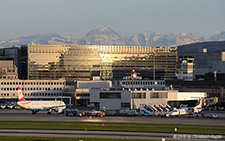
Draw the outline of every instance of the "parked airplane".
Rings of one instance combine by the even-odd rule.
[[[32,114],[35,114],[40,111],[48,111],[48,114],[51,114],[52,109],[53,110],[59,113],[63,113],[62,112],[66,107],[65,103],[62,101],[26,101],[24,97],[20,88],[19,86],[18,88],[18,97],[19,101],[17,102],[17,106],[18,105],[24,108],[24,109],[31,110],[32,110]]]
[[[182,108],[180,109],[174,109],[170,114],[170,116],[174,117],[175,116],[179,116],[184,115],[193,114],[193,112],[192,108]]]
[[[200,98],[199,104],[198,105],[194,107],[184,108],[179,109],[175,109],[168,115],[166,116],[170,116],[169,115],[173,117],[174,116],[188,115],[192,115],[196,113],[198,113],[202,111],[203,98]]]

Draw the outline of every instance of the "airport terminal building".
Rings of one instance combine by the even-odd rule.
[[[61,78],[65,78],[67,80],[89,80],[93,76],[100,76],[101,79],[119,80],[123,79],[124,76],[129,75],[130,70],[134,69],[142,75],[143,79],[153,79],[153,69],[155,70],[156,78],[157,80],[172,79],[176,78],[175,73],[175,67],[177,59],[177,47],[161,47],[139,46],[116,46],[94,45],[39,45],[29,44],[20,48],[28,54],[23,54],[21,58],[27,58],[27,62],[25,61],[21,63],[23,66],[27,66],[27,74],[25,74],[29,80],[39,79],[46,80],[56,80]]]
[[[1,90],[0,97],[0,104],[3,104],[9,102],[17,102],[18,100],[18,94],[17,87],[19,87],[21,88],[23,93],[26,100],[62,100],[67,104],[71,104],[71,97],[67,96],[64,95],[64,94],[66,87],[66,81],[62,79],[60,80],[28,80],[8,79],[0,79],[0,92]]]
[[[114,90],[116,89],[111,90],[111,89],[107,90],[95,89],[91,89],[90,92],[90,102],[95,104],[98,105],[101,110],[116,110],[122,108],[133,108],[133,101],[134,103],[134,109],[138,109],[142,105],[144,104],[149,105],[156,105],[160,104],[167,105],[168,103],[172,106],[175,107],[179,106],[184,103],[189,106],[197,106],[195,105],[201,97],[202,99],[208,95],[204,92],[180,92],[177,90],[159,90],[139,89],[135,89],[133,93],[132,90]]]
[[[84,103],[94,103],[101,110],[117,110],[123,108],[133,108],[137,109],[144,104],[148,105],[155,104],[161,104],[165,105],[169,103],[172,106],[176,107],[182,105],[186,105],[192,107],[196,106],[196,104],[200,98],[204,98],[208,95],[204,92],[180,92],[177,90],[169,89],[164,86],[165,82],[161,81],[157,81],[156,85],[151,85],[153,81],[151,80],[136,80],[133,90],[128,79],[126,82],[125,80],[121,81],[122,87],[115,88],[110,86],[112,86],[111,81],[95,80],[93,81],[77,81],[76,98],[77,103],[81,104]],[[141,85],[144,86],[149,83],[148,87],[140,87]],[[152,88],[155,87],[156,89]]]

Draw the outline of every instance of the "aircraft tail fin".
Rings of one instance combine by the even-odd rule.
[[[203,98],[200,98],[199,100],[199,104],[198,105],[194,107],[194,112],[196,113],[197,111],[197,113],[201,111],[202,111],[203,103]]]
[[[201,109],[203,105],[203,98],[201,96],[200,101],[200,105],[199,103]]]
[[[18,87],[18,96],[19,102],[26,101],[23,95],[20,87]]]

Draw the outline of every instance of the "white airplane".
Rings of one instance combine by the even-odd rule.
[[[185,115],[192,114],[193,114],[192,108],[182,108],[180,109],[174,109],[170,114],[172,117],[177,116]]]
[[[35,114],[40,111],[48,111],[48,114],[51,114],[52,109],[53,110],[59,113],[63,113],[62,112],[66,107],[65,103],[62,101],[26,101],[24,97],[20,88],[19,86],[18,88],[18,97],[19,101],[17,102],[17,106],[18,105],[24,108],[24,109],[31,110],[32,110],[32,114]]]
[[[203,98],[200,98],[200,101],[198,105],[194,107],[184,108],[179,109],[175,109],[169,114],[166,116],[173,116],[171,117],[175,116],[188,115],[192,115],[196,113],[198,113],[202,111]]]

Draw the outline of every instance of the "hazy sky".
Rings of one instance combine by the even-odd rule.
[[[121,35],[126,36],[136,34],[141,32],[148,31],[163,33],[171,33],[178,34],[181,32],[194,32],[198,34],[208,36],[222,32],[220,31],[225,31],[225,0],[0,0],[0,38],[5,39],[10,39],[18,37],[38,34],[55,33],[66,36],[71,36],[74,38],[83,37],[91,30],[98,28],[109,27]]]

